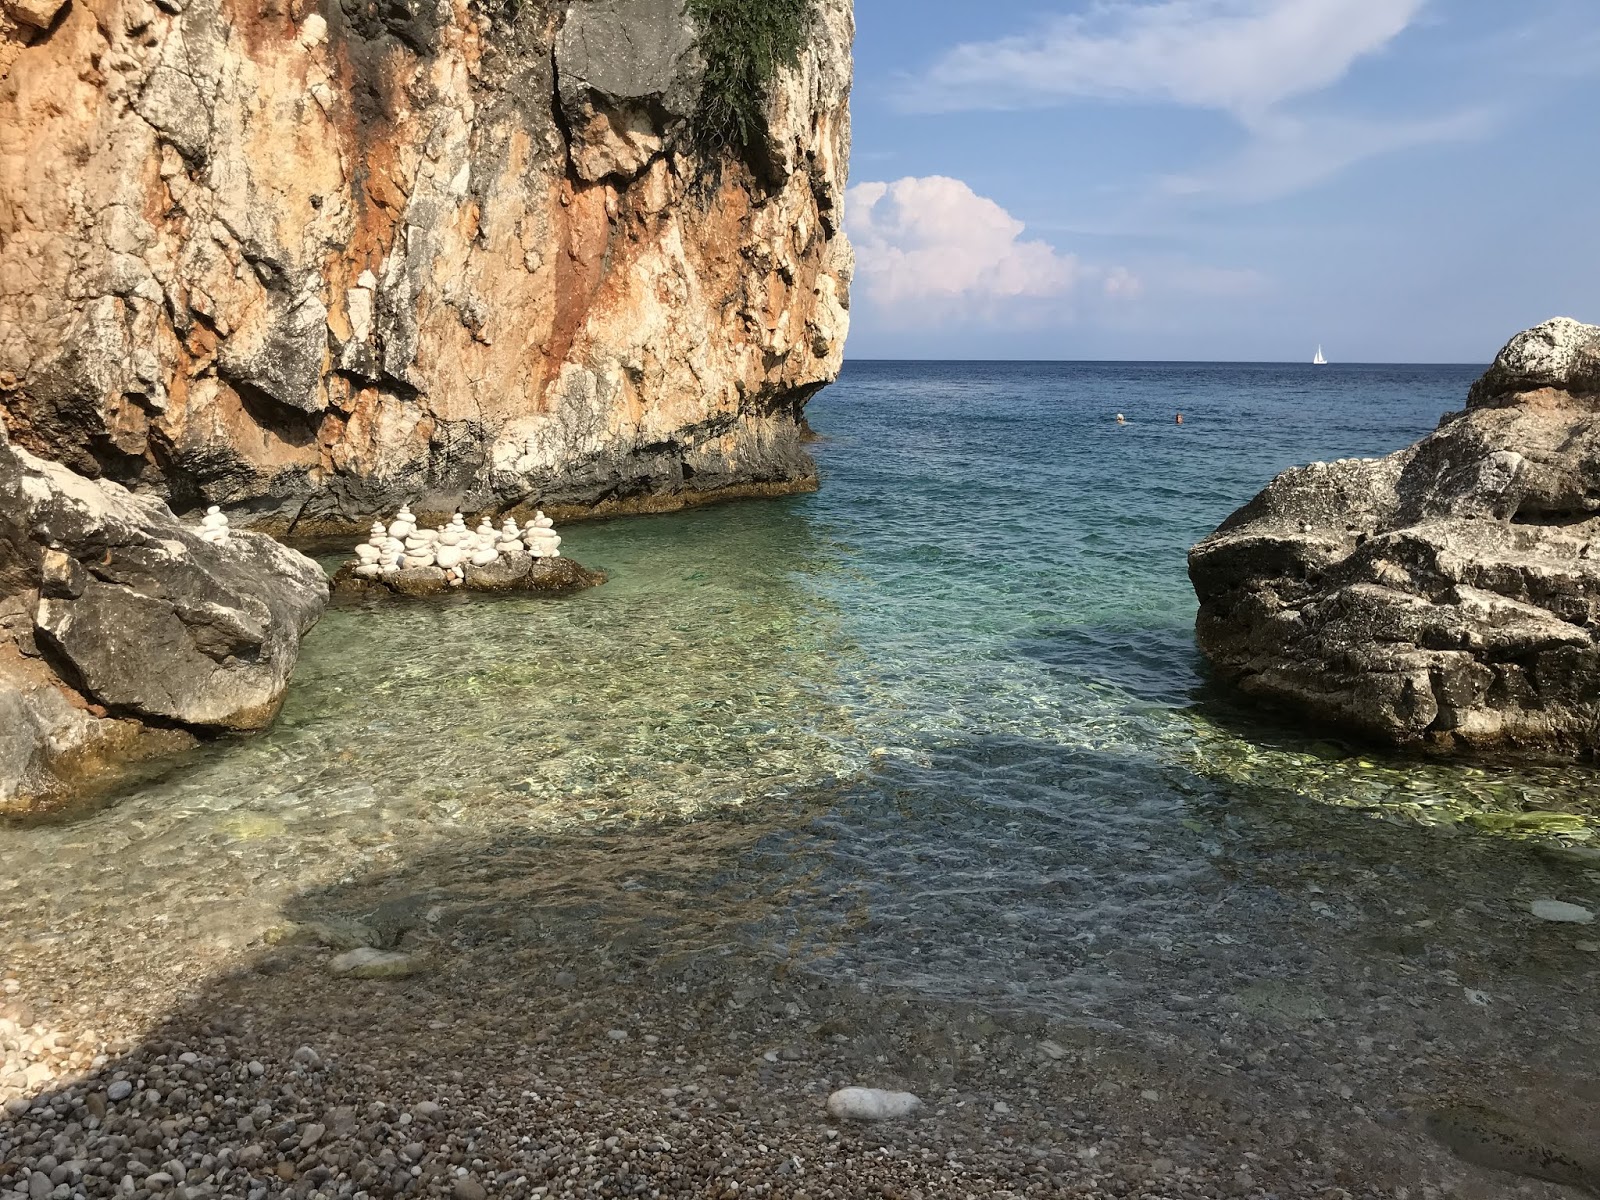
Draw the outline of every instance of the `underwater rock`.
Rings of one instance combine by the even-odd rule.
[[[1479,1166],[1578,1188],[1594,1195],[1600,1195],[1600,1156],[1565,1144],[1562,1140],[1522,1124],[1489,1109],[1473,1106],[1456,1106],[1429,1113],[1424,1122],[1429,1135],[1464,1160]]]
[[[861,1087],[847,1087],[833,1092],[827,1099],[827,1112],[836,1119],[865,1122],[900,1119],[911,1116],[921,1108],[921,1100],[912,1093]]]
[[[329,598],[326,577],[314,561],[258,533],[230,533],[221,514],[209,514],[199,530],[183,524],[164,504],[105,480],[92,480],[12,446],[0,428],[0,807],[26,807],[81,793],[86,786],[119,773],[132,761],[191,746],[194,732],[252,731],[270,724],[280,705],[303,638],[320,617]]]
[[[329,969],[332,973],[360,979],[392,979],[409,977],[426,970],[426,962],[421,956],[402,952],[381,950],[371,947],[357,947],[337,956],[329,962]]]
[[[1594,913],[1589,909],[1579,905],[1559,901],[1544,899],[1530,903],[1529,910],[1534,916],[1546,921],[1562,923],[1589,924],[1594,921]]]
[[[1447,415],[1429,437],[1386,458],[1317,463],[1287,471],[1189,552],[1189,573],[1199,599],[1196,639],[1218,676],[1247,694],[1305,717],[1401,747],[1440,751],[1522,748],[1591,757],[1600,752],[1600,383],[1600,328],[1560,318],[1517,336],[1470,391],[1466,411]]]

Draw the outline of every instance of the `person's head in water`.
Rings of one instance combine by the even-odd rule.
[[[1184,418],[1182,412],[1180,411],[1176,413],[1175,422],[1176,424],[1180,425],[1184,423]]]
[[[1125,416],[1121,413],[1117,413],[1115,419],[1116,423],[1120,424],[1125,424]]]

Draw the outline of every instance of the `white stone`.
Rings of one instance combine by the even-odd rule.
[[[838,1120],[871,1121],[901,1119],[912,1115],[921,1108],[921,1100],[912,1093],[860,1087],[847,1087],[833,1092],[827,1099],[827,1112]]]
[[[399,978],[415,974],[424,968],[424,961],[418,956],[401,952],[385,951],[369,947],[360,947],[339,955],[329,962],[329,968],[332,973],[370,979]]]
[[[1530,910],[1533,915],[1543,920],[1554,922],[1588,924],[1593,922],[1594,914],[1591,910],[1582,906],[1554,900],[1536,900],[1530,904]]]

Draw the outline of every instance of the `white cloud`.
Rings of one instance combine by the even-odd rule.
[[[968,315],[1001,302],[1065,297],[1089,273],[1074,256],[1061,254],[1046,241],[1023,238],[1024,224],[991,199],[977,195],[965,182],[944,175],[857,184],[847,192],[846,223],[857,257],[856,283],[873,302],[891,309],[909,308],[924,312],[958,308]]]
[[[1039,106],[1087,97],[1164,101],[1231,112],[1249,122],[1285,100],[1319,91],[1340,79],[1358,59],[1381,50],[1413,22],[1426,0],[1160,0],[1156,3],[1104,0],[1085,15],[1057,18],[1032,37],[1014,37],[960,45],[943,56],[901,96],[910,108],[928,111]]]

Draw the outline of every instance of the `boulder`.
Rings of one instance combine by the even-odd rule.
[[[424,597],[450,592],[519,593],[562,595],[602,584],[608,578],[603,571],[589,569],[567,557],[536,559],[527,554],[513,552],[486,566],[466,566],[462,584],[451,586],[444,571],[434,567],[403,569],[374,578],[355,575],[356,562],[346,563],[333,577],[333,595],[338,602],[359,602],[379,596]]]
[[[1439,751],[1517,748],[1591,757],[1600,752],[1600,328],[1561,318],[1517,335],[1470,391],[1466,411],[1447,415],[1434,432],[1412,446],[1381,459],[1317,463],[1287,471],[1189,552],[1189,572],[1200,602],[1196,639],[1219,679],[1312,723],[1344,729],[1399,747]]]
[[[571,161],[578,177],[591,182],[610,177],[631,179],[664,150],[669,134],[681,128],[695,110],[703,68],[696,50],[695,33],[678,0],[580,0],[569,7],[555,46],[559,102],[569,132]]]
[[[0,715],[0,806],[22,807],[135,758],[192,743],[192,733],[257,730],[270,723],[281,703],[302,639],[327,605],[327,580],[316,563],[261,534],[235,533],[223,546],[205,542],[159,501],[133,494],[114,482],[92,480],[12,446],[0,429]]]

